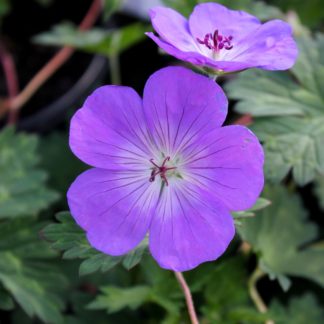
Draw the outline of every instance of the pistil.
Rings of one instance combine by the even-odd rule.
[[[176,167],[167,167],[166,164],[170,159],[170,158],[168,155],[163,161],[161,166],[157,165],[154,161],[154,159],[150,159],[149,161],[154,165],[154,167],[151,173],[151,175],[149,179],[150,183],[154,181],[156,176],[159,175],[160,175],[161,179],[165,182],[166,186],[168,186],[168,181],[166,175],[166,173],[167,171],[176,169]]]

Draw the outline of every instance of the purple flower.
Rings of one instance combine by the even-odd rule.
[[[227,114],[227,100],[221,88],[212,80],[180,67],[170,67],[161,70],[152,75],[145,86],[143,102],[134,90],[128,87],[106,86],[97,89],[86,101],[84,105],[72,118],[70,133],[70,146],[75,155],[88,164],[94,167],[80,175],[71,186],[68,192],[68,201],[71,212],[76,221],[87,233],[88,240],[94,248],[111,255],[125,254],[139,244],[148,232],[150,251],[161,267],[181,271],[192,269],[203,262],[214,260],[225,251],[236,232],[230,212],[247,209],[254,204],[263,187],[263,150],[254,134],[243,126],[221,126]]]
[[[205,68],[218,74],[242,70],[255,67],[270,70],[286,70],[294,65],[298,52],[292,33],[291,27],[286,23],[280,20],[273,20],[263,24],[255,17],[245,12],[230,10],[220,4],[212,3],[203,3],[195,7],[188,20],[178,13],[170,8],[156,7],[150,11],[151,20],[154,28],[160,37],[155,36],[152,32],[146,34],[164,50],[177,58]]]

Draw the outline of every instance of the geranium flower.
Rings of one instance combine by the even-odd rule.
[[[260,68],[268,70],[287,70],[295,63],[298,51],[296,44],[292,36],[292,29],[288,24],[280,20],[273,20],[263,24],[255,17],[245,12],[230,10],[218,3],[204,3],[196,6],[188,20],[172,9],[163,7],[158,7],[151,9],[150,13],[152,24],[159,37],[151,33],[146,33],[159,46],[168,53],[180,59],[202,67],[215,74],[219,74],[243,70],[249,68]]]
[[[71,212],[76,221],[87,233],[87,238],[93,247],[110,255],[123,255],[137,246],[149,232],[150,251],[161,267],[181,271],[192,269],[202,262],[214,260],[224,252],[234,236],[234,226],[230,211],[245,210],[254,204],[263,187],[263,150],[254,134],[243,126],[221,126],[227,114],[227,100],[221,88],[212,80],[180,67],[170,67],[158,71],[150,77],[145,87],[143,101],[132,88],[117,86],[105,86],[98,89],[87,99],[84,105],[72,118],[70,133],[70,146],[75,155],[88,164],[94,167],[80,175],[71,186],[68,192],[68,201]]]

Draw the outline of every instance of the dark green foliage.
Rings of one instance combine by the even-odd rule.
[[[288,289],[290,284],[286,275],[302,277],[312,280],[324,287],[324,249],[312,247],[310,244],[318,238],[318,230],[316,225],[307,220],[307,214],[302,205],[299,196],[289,193],[284,187],[278,186],[276,187],[269,187],[264,191],[264,195],[273,202],[271,206],[258,213],[256,217],[246,220],[239,231],[243,239],[249,242],[259,258],[259,264],[262,270],[269,274],[271,279],[277,278],[284,289]]]
[[[45,184],[47,177],[47,173],[38,168],[39,159],[36,153],[36,149],[38,144],[38,139],[34,136],[21,134],[15,135],[13,128],[6,128],[0,134],[0,173],[1,177],[0,186],[0,218],[11,218],[31,216],[36,214],[58,198],[58,194],[50,189],[46,188]]]
[[[252,209],[232,213],[239,232],[226,254],[214,262],[208,262],[184,274],[193,295],[200,322],[204,324],[260,324],[270,320],[277,324],[324,324],[323,301],[324,271],[324,255],[323,232],[319,226],[323,215],[318,207],[324,208],[324,36],[319,33],[314,37],[302,26],[297,26],[304,36],[298,38],[299,56],[297,64],[289,71],[279,72],[255,70],[224,77],[226,94],[233,100],[235,112],[254,116],[251,128],[261,140],[266,154],[265,165],[266,181],[278,183],[274,186],[268,185]],[[147,237],[136,249],[124,256],[114,257],[102,253],[90,247],[83,229],[78,227],[69,212],[63,212],[52,218],[56,210],[66,210],[66,191],[74,179],[88,167],[73,156],[68,145],[68,125],[62,125],[63,131],[39,136],[17,133],[11,128],[4,128],[0,134],[0,323],[4,322],[2,314],[8,315],[12,324],[52,323],[57,324],[156,323],[169,324],[190,323],[183,294],[173,272],[161,269],[149,254]],[[34,38],[38,44],[53,46],[71,46],[86,53],[103,55],[111,59],[112,67],[116,61],[112,60],[145,38],[144,32],[152,28],[140,22],[112,30],[99,27],[81,33],[72,23],[62,24]],[[217,1],[233,9],[243,9],[263,19],[286,17],[281,10],[271,5],[276,2],[285,11],[292,7],[301,13],[301,19],[315,27],[322,15],[318,0],[303,3],[296,0],[283,1],[222,0]],[[259,312],[251,299],[251,275],[256,270],[264,275],[256,287],[268,308],[266,313]],[[188,16],[195,5],[208,0],[164,0],[165,4],[173,7]],[[103,17],[105,21],[122,6],[122,0],[103,0]],[[0,19],[10,11],[10,1],[0,0]],[[52,0],[36,0],[45,5],[42,10],[51,9]],[[313,184],[301,190],[294,185]],[[277,279],[284,291],[280,290],[276,282],[267,279]],[[9,49],[13,51],[17,45],[14,41]],[[279,184],[284,178],[287,182]]]
[[[234,109],[241,113],[248,113],[255,117],[252,128],[264,144],[266,156],[265,169],[267,179],[273,182],[279,182],[292,170],[294,179],[299,185],[304,185],[315,179],[317,173],[324,174],[324,95],[324,61],[322,53],[324,49],[324,36],[320,34],[314,39],[307,36],[299,38],[298,43],[300,51],[298,61],[291,71],[285,72],[248,71],[243,73],[233,81],[227,84],[226,89],[231,98],[239,100]]]
[[[117,265],[118,263],[122,263],[126,269],[131,269],[139,263],[146,248],[147,244],[146,239],[136,248],[127,255],[119,257],[106,255],[92,248],[87,241],[85,233],[82,229],[77,226],[69,212],[62,212],[57,215],[57,219],[59,223],[50,224],[42,231],[46,239],[52,242],[52,248],[63,251],[63,258],[68,259],[76,259],[74,258],[86,259],[81,263],[79,271],[80,275],[86,275],[98,271],[105,272]]]
[[[40,240],[39,235],[40,230],[44,227],[44,223],[37,222],[33,219],[23,218],[0,223],[0,280],[1,286],[0,291],[1,299],[0,308],[5,309],[9,309],[13,308],[12,298],[21,306],[28,315],[32,317],[37,316],[45,322],[60,323],[62,319],[61,311],[65,307],[61,294],[66,284],[64,277],[60,272],[53,262],[57,255],[49,247],[46,243]],[[10,293],[12,297],[7,294]]]
[[[271,302],[270,313],[276,324],[303,324],[307,323],[312,324],[320,324],[323,322],[324,314],[323,308],[319,304],[314,295],[310,294],[306,294],[300,297],[295,297],[290,300],[287,309],[277,301]]]

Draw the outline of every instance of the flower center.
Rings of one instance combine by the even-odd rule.
[[[226,50],[230,50],[234,47],[231,43],[232,39],[233,41],[233,36],[229,35],[231,36],[226,37],[220,34],[219,33],[218,29],[216,29],[213,34],[211,33],[207,33],[204,38],[203,40],[199,38],[196,38],[199,44],[205,45],[208,49],[218,52],[224,48]]]
[[[161,166],[157,165],[154,161],[154,159],[150,159],[149,161],[153,164],[154,168],[152,170],[151,175],[149,179],[150,183],[154,181],[156,176],[159,175],[160,175],[161,179],[165,182],[166,186],[168,186],[168,181],[166,175],[167,171],[176,169],[176,167],[167,167],[166,164],[170,159],[170,158],[168,155],[163,161]]]

